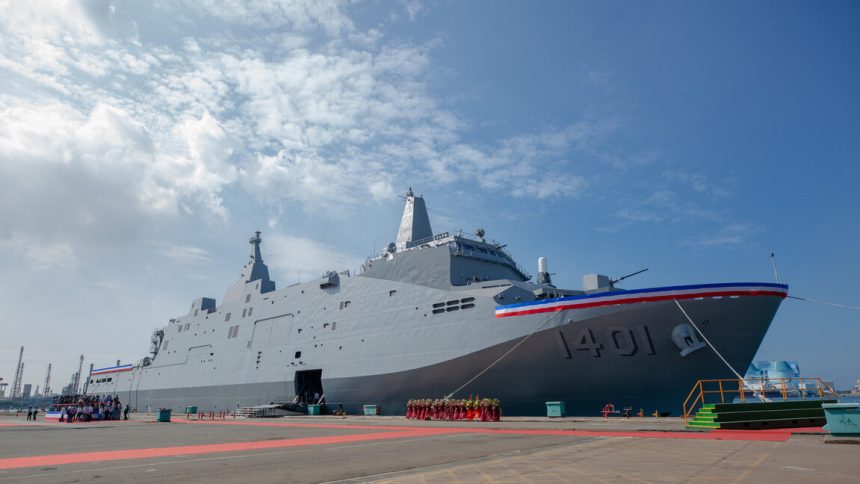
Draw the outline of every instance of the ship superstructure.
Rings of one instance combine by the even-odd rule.
[[[263,261],[259,231],[249,240],[251,253],[239,279],[229,287],[219,306],[213,298],[194,299],[187,312],[153,332],[149,355],[133,365],[99,368],[89,378],[89,393],[116,394],[139,410],[193,406],[213,410],[316,398],[354,412],[364,403],[380,404],[384,413],[402,414],[409,398],[479,395],[500,398],[506,415],[543,414],[545,400],[565,400],[570,414],[593,415],[605,404],[676,412],[696,379],[731,377],[731,372],[704,344],[676,304],[677,300],[734,368],[747,368],[788,289],[786,285],[762,283],[701,284],[625,291],[616,289],[606,276],[586,275],[583,291],[555,288],[543,260],[535,283],[502,244],[486,238],[483,229],[470,236],[459,233],[432,233],[424,199],[409,190],[397,238],[357,272],[331,270],[318,279],[278,289]]]

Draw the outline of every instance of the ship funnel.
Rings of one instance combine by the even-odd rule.
[[[429,218],[423,197],[415,196],[410,186],[405,196],[405,205],[396,241],[396,247],[400,250],[404,249],[411,243],[423,239],[432,237],[433,233],[430,224]]]

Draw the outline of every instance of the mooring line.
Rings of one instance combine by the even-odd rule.
[[[445,399],[449,399],[453,397],[453,395],[467,386],[498,363],[517,348],[549,322],[556,316],[562,313],[564,311],[555,311],[555,312],[531,332],[487,367],[458,388],[443,398]]]
[[[677,299],[673,299],[673,300],[681,311],[685,317],[701,336],[705,342],[728,368],[732,371],[739,381],[743,382],[744,387],[748,387],[748,385],[744,378],[736,371],[714,346],[689,316]],[[753,392],[753,394],[763,401],[769,401],[766,397],[757,393],[754,389],[750,388]]]
[[[785,297],[792,299],[808,302],[827,305],[847,309],[860,310],[860,307],[825,301],[818,300],[814,299],[801,297],[797,296],[788,295]]]

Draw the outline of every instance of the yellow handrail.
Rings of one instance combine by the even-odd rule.
[[[822,400],[826,395],[838,398],[836,391],[820,378],[753,378],[745,380],[741,379],[708,379],[698,380],[691,390],[682,407],[685,422],[692,416],[700,404],[705,405],[708,395],[719,394],[720,403],[725,403],[727,396],[737,393],[740,402],[745,402],[747,392],[758,398],[765,398],[768,391],[777,391],[783,401],[787,401],[795,392],[799,392],[799,397],[805,401],[807,392],[815,391]],[[806,383],[815,383],[815,389]],[[796,387],[789,383],[797,382]]]

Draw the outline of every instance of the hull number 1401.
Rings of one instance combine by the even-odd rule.
[[[579,330],[578,336],[569,340],[562,331],[558,332],[561,347],[565,359],[572,359],[574,352],[583,352],[589,354],[593,357],[601,357],[607,350],[611,353],[621,356],[630,356],[640,353],[654,356],[655,352],[648,327],[644,325],[639,325],[634,328],[616,327],[609,327],[602,331],[597,331],[597,338],[592,328],[583,328]]]

